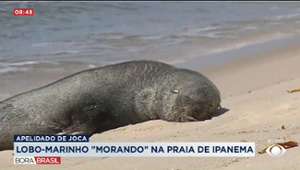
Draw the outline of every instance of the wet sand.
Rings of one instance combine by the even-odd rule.
[[[219,88],[222,94],[222,106],[230,110],[226,113],[211,120],[203,122],[183,123],[173,123],[161,121],[152,121],[123,127],[100,134],[94,135],[90,140],[94,142],[192,142],[237,142],[244,140],[256,143],[256,151],[260,150],[268,145],[267,141],[270,139],[279,139],[300,141],[300,125],[299,121],[300,113],[300,92],[296,93],[287,93],[287,90],[300,88],[300,48],[300,44],[295,43],[292,45],[281,45],[269,50],[263,50],[253,53],[249,52],[244,54],[238,50],[235,52],[248,57],[231,62],[213,69],[193,68],[207,75]],[[282,157],[274,158],[266,154],[258,154],[253,158],[99,158],[62,158],[62,165],[36,166],[27,165],[21,166],[13,165],[13,160],[12,151],[5,151],[0,153],[0,169],[117,169],[132,170],[136,169],[177,170],[191,169],[228,170],[236,170],[241,169],[248,170],[265,169],[267,170],[300,169],[298,161],[300,157],[300,147],[289,149]],[[0,83],[1,94],[13,95],[51,82],[66,75],[70,74],[70,72],[59,72],[40,77],[39,73],[22,74],[19,79],[15,80],[15,84],[6,83],[2,81]],[[26,81],[24,88],[19,85],[18,81]],[[286,129],[281,129],[282,124],[286,126]],[[266,48],[269,44],[263,44]],[[2,99],[6,97],[0,96]]]

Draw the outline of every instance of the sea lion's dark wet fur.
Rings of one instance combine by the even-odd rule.
[[[80,72],[43,87],[24,93],[15,96],[0,103],[0,150],[13,149],[13,134],[86,134],[90,135],[126,125],[138,123],[150,120],[160,119],[168,121],[181,122],[211,119],[220,105],[221,100],[219,91],[216,87],[209,79],[197,72],[185,69],[180,69],[164,63],[153,61],[131,61],[88,70]]]

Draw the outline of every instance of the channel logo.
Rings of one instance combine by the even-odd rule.
[[[14,164],[61,164],[61,157],[14,157]]]
[[[279,157],[283,155],[286,151],[286,149],[280,145],[276,144],[273,144],[267,148],[266,153],[270,155],[271,156],[275,157]]]

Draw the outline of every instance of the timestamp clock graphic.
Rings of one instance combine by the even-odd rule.
[[[19,16],[24,16],[29,15],[27,16],[32,16],[34,11],[33,8],[15,8],[14,11],[14,15]]]

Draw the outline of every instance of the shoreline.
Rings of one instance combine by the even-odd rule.
[[[270,53],[281,52],[285,49],[293,49],[299,47],[300,41],[300,34],[294,34],[296,35],[291,35],[283,38],[275,39],[246,46],[241,48],[229,50],[208,55],[201,57],[191,59],[185,62],[179,63],[174,65],[179,67],[193,69],[197,69],[201,68],[206,71],[210,71],[216,68],[229,65],[233,63],[240,63],[245,61],[262,60],[268,60],[272,58],[278,58],[276,57],[269,57],[259,56],[265,53]]]
[[[280,63],[283,55],[298,63],[298,59],[293,59],[294,54],[300,53],[300,35],[295,35],[284,38],[272,40],[262,43],[247,46],[239,49],[235,49],[214,54],[202,57],[194,58],[182,63],[171,64],[178,67],[192,69],[200,72],[209,78],[218,85],[225,82],[223,79],[232,79],[239,70],[248,70],[244,76],[247,80],[248,84],[247,85],[248,87],[243,90],[237,91],[230,91],[230,82],[226,83],[226,89],[221,88],[220,90],[226,92],[222,93],[222,97],[226,97],[233,95],[245,93],[247,89],[252,90],[260,89],[278,81],[280,82],[289,80],[297,76],[297,65],[293,65],[290,69],[294,71],[289,73],[285,70],[280,74],[280,79],[275,78],[271,81],[267,83],[263,82],[254,82],[255,80],[250,74],[250,69],[258,65],[262,66],[270,62],[274,65]],[[56,68],[51,71],[47,69],[51,67],[43,62],[41,66],[32,65],[33,70],[29,71],[22,71],[1,73],[2,81],[0,81],[0,101],[8,97],[46,85],[64,77],[86,69],[102,66],[104,64],[99,64],[75,62],[61,62],[63,67],[51,66],[52,67]],[[263,75],[257,75],[261,79]],[[44,70],[41,70],[45,67],[48,68]],[[20,84],[23,88],[19,88]],[[262,67],[261,70],[265,70]],[[253,84],[250,87],[249,84]]]
[[[300,158],[300,147],[290,148],[282,157],[274,158],[266,154],[258,154],[257,151],[269,145],[266,141],[276,139],[281,139],[286,141],[293,140],[300,143],[300,127],[299,123],[300,111],[300,92],[296,93],[287,93],[287,90],[300,88],[300,51],[298,42],[284,45],[280,47],[272,45],[269,49],[261,44],[261,48],[266,49],[257,53],[248,53],[244,55],[246,49],[237,49],[241,51],[230,51],[236,54],[241,54],[241,59],[222,66],[215,67],[209,70],[199,67],[195,61],[190,61],[190,63],[195,63],[194,67],[190,65],[191,69],[198,70],[212,80],[219,89],[222,95],[222,107],[230,110],[224,114],[204,122],[174,123],[157,120],[133,125],[126,126],[94,135],[90,139],[91,142],[239,142],[243,140],[256,143],[256,157],[252,158],[205,158],[131,158],[121,157],[103,158],[99,157],[91,158],[62,158],[61,166],[46,165],[42,168],[47,170],[54,169],[122,169],[126,170],[139,169],[151,170],[152,169],[164,170],[179,169],[177,170],[188,169],[231,170],[246,169],[244,170],[267,169],[277,170],[288,169],[300,169],[300,165],[296,160]],[[29,74],[23,73],[13,86],[8,82],[4,83],[0,82],[1,93],[6,92],[16,93],[41,85],[70,73],[64,72],[65,73],[58,72],[54,74],[48,73],[49,77],[41,76],[37,72]],[[12,151],[4,151],[0,153],[1,160],[0,165],[0,169],[40,169],[40,166],[23,165],[13,166],[13,160]],[[25,86],[21,88],[19,82],[26,79]],[[281,125],[285,125],[286,129],[281,129]]]
[[[300,68],[300,60],[298,56],[300,53],[300,35],[289,37],[284,39],[280,39],[253,45],[238,49],[212,55],[205,58],[197,58],[175,66],[192,69],[202,73],[213,81],[219,87],[223,97],[227,97],[235,95],[238,95],[268,87],[273,84],[280,83],[294,79],[299,76]],[[238,81],[234,80],[236,76],[242,77],[242,81]],[[197,66],[198,63],[202,63],[199,65],[209,65],[206,67]],[[238,88],[231,88],[236,85],[243,86]],[[288,69],[285,68],[288,64]],[[222,59],[220,61],[216,59]]]

